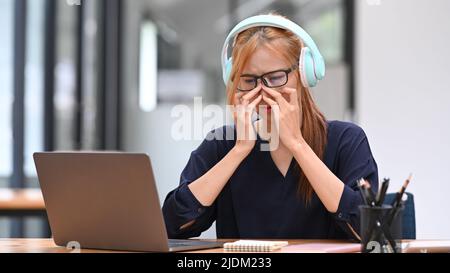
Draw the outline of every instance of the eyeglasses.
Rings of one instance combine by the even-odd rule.
[[[272,88],[276,88],[284,86],[288,83],[288,75],[292,72],[299,68],[298,66],[294,66],[289,69],[283,70],[278,70],[266,73],[260,76],[250,75],[245,74],[240,77],[237,89],[242,92],[247,92],[252,90],[256,88],[258,84],[258,80],[261,79],[262,83],[267,87]]]

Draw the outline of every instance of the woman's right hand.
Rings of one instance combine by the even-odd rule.
[[[205,174],[193,182],[189,184],[189,188],[198,201],[204,206],[211,207],[230,178],[242,162],[252,150],[256,142],[256,134],[252,122],[252,114],[258,104],[262,101],[261,88],[260,84],[257,88],[249,92],[237,93],[234,99],[235,108],[233,111],[234,121],[236,125],[237,138],[235,147],[219,162]],[[192,225],[191,221],[188,225]]]
[[[236,144],[234,148],[237,152],[246,156],[251,152],[255,145],[257,137],[252,121],[252,115],[255,110],[257,105],[262,101],[261,87],[260,83],[256,88],[251,91],[247,92],[240,92],[236,93],[234,102],[235,108],[233,112],[234,116],[235,126],[236,124],[237,137]]]

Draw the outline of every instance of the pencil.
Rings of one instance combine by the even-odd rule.
[[[406,180],[402,186],[400,190],[397,194],[395,199],[392,205],[392,207],[396,207],[400,205],[402,200],[402,198],[406,190],[412,179],[412,174],[410,174],[408,178]]]

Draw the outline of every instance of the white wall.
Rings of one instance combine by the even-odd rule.
[[[450,178],[448,174],[450,167],[450,35],[450,1],[446,0],[367,0],[356,1],[356,31],[357,65],[356,70],[357,114],[359,122],[368,134],[374,155],[379,165],[380,177],[390,177],[393,184],[393,189],[397,189],[411,171],[415,175],[409,190],[415,194],[417,229],[418,238],[450,238]]]

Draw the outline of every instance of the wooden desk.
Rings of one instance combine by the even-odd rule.
[[[0,216],[10,216],[14,217],[29,216],[45,216],[46,212],[44,200],[41,191],[38,189],[20,189],[16,190],[8,189],[0,189]]]
[[[0,253],[72,253],[73,251],[72,249],[68,249],[63,247],[59,247],[55,245],[52,239],[0,239]],[[81,250],[81,253],[114,253],[114,251],[87,250],[86,250]]]
[[[63,247],[59,247],[55,245],[52,239],[0,239],[0,253],[70,253],[74,251]],[[340,243],[345,244],[349,242],[344,241],[320,240],[289,240],[290,244],[321,243]],[[217,249],[213,249],[197,251],[189,252],[192,253],[226,253],[223,249],[219,248]],[[80,253],[121,253],[117,251],[86,250],[84,248]],[[273,252],[276,253],[284,253],[283,251]]]

